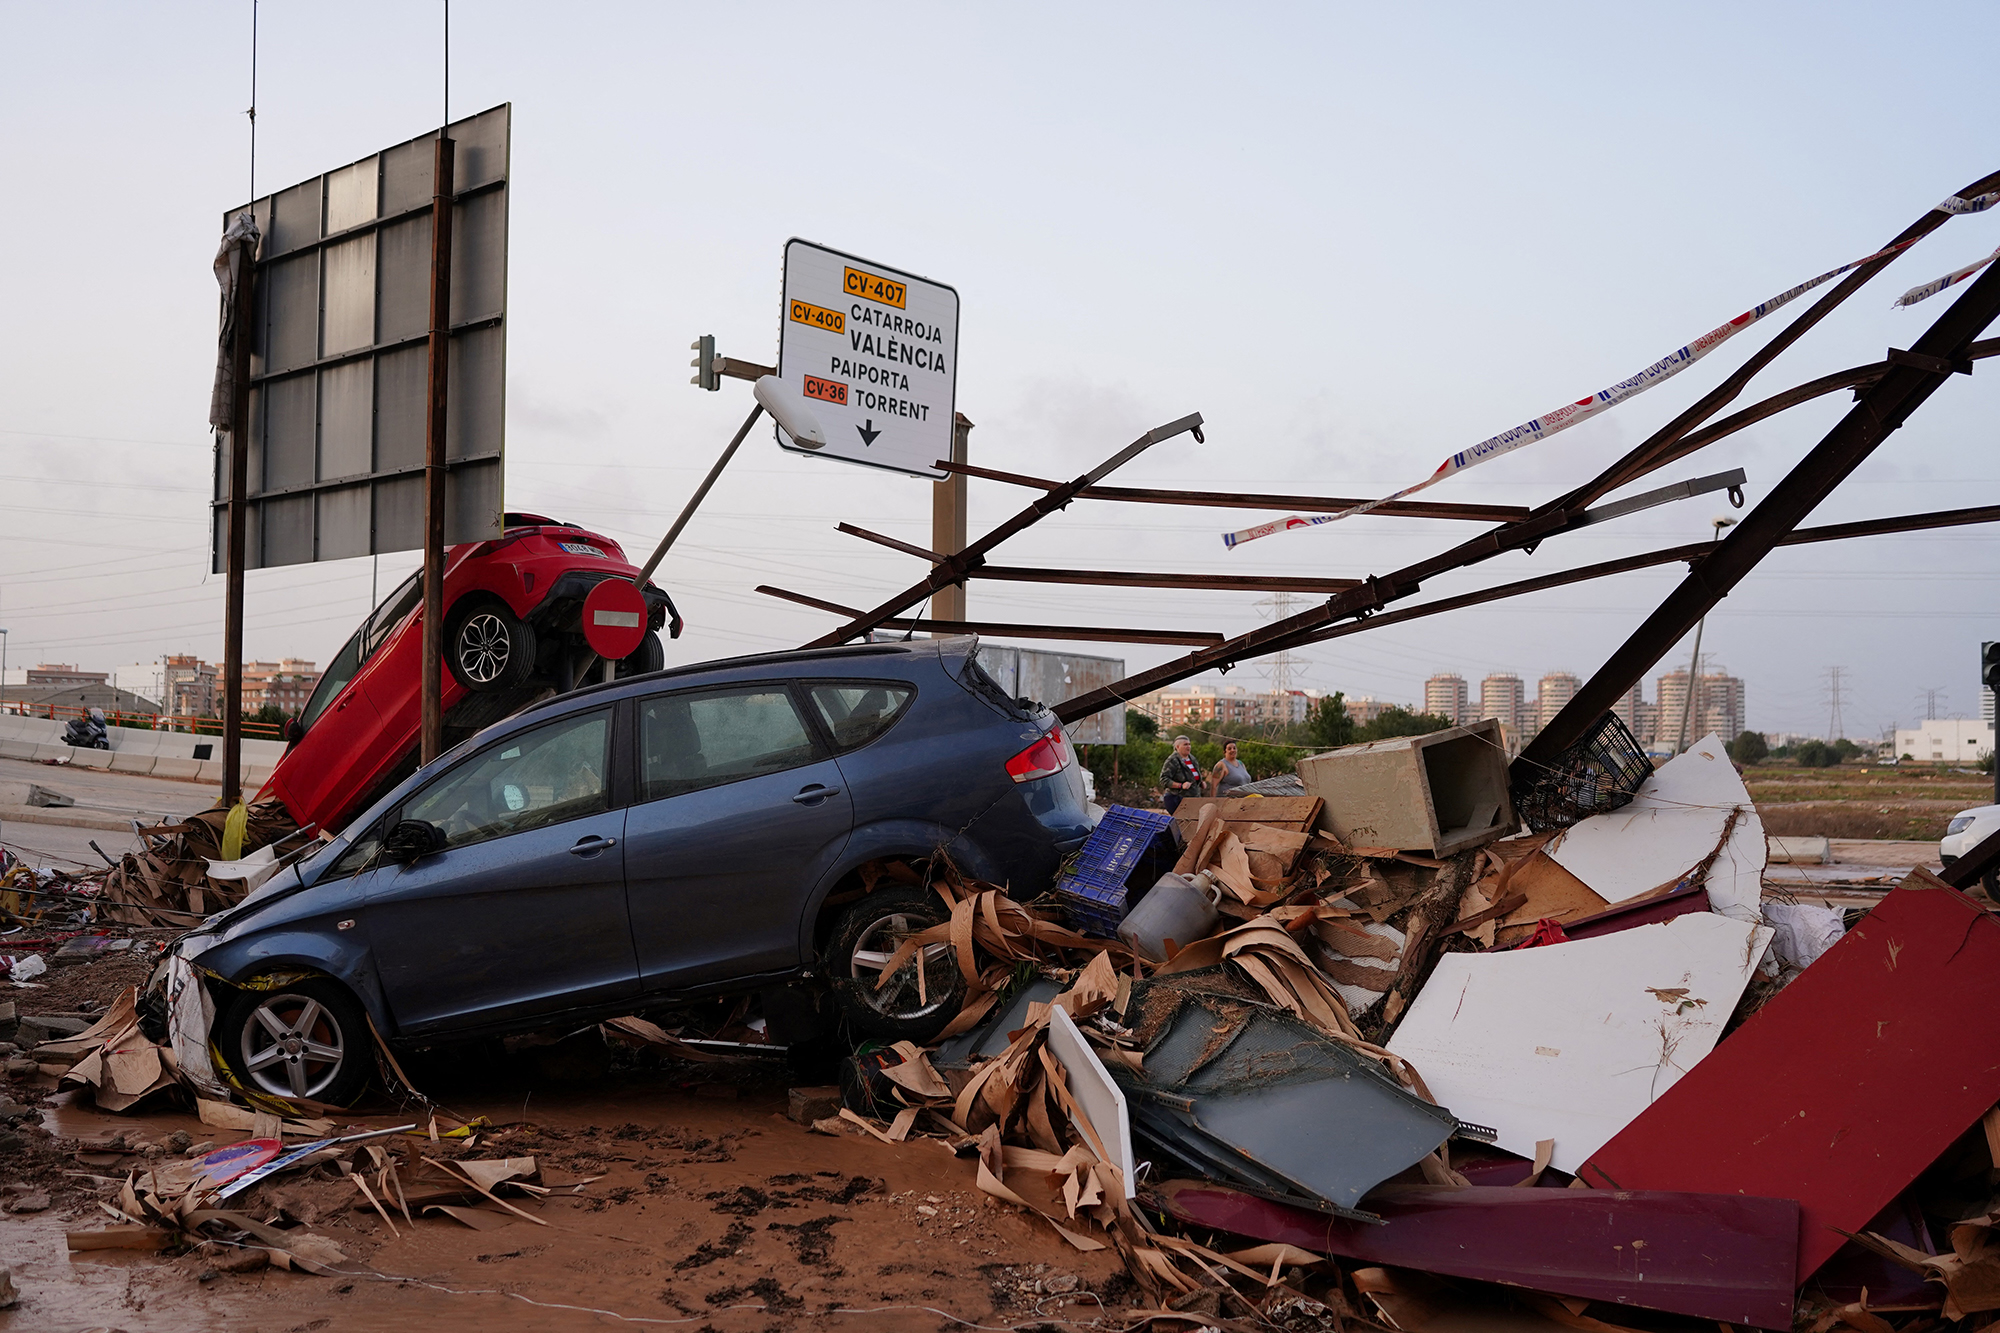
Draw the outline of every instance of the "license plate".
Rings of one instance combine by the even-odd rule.
[[[560,543],[561,549],[568,553],[604,559],[606,554],[600,549],[585,543],[564,542]]]

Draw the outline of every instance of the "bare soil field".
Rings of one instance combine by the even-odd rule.
[[[1788,765],[1765,765],[1748,768],[1743,775],[1768,834],[1783,836],[1817,835],[1835,838],[1934,841],[1942,837],[1949,819],[1964,808],[1992,802],[1992,779],[1929,767],[1844,764],[1830,769],[1803,769]]]

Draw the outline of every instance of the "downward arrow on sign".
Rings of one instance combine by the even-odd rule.
[[[872,446],[873,441],[878,437],[881,432],[872,428],[872,417],[867,420],[865,425],[859,425],[855,428],[861,436],[865,446]]]

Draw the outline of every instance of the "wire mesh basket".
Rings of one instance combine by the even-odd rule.
[[[1607,711],[1590,730],[1559,754],[1555,761],[1527,783],[1517,779],[1510,790],[1516,814],[1530,829],[1539,832],[1570,826],[1585,818],[1625,806],[1655,769],[1639,743],[1616,713]]]

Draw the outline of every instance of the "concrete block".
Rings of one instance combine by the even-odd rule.
[[[172,777],[194,779],[199,777],[202,766],[201,762],[188,758],[181,758],[162,755],[156,757],[151,771],[154,776]]]
[[[121,773],[140,775],[152,773],[157,757],[152,751],[123,751],[113,750],[111,754],[110,771]]]
[[[1321,826],[1348,845],[1420,850],[1443,856],[1479,846],[1514,830],[1515,818],[1509,795],[1507,763],[1499,722],[1490,718],[1468,726],[1352,746],[1300,760],[1296,768],[1308,794],[1324,799]]]
[[[788,1090],[788,1117],[795,1122],[808,1127],[816,1121],[838,1115],[841,1104],[840,1089],[835,1085],[807,1087],[795,1087]]]
[[[58,743],[39,743],[34,746],[32,757],[37,760],[60,759],[67,759],[72,753],[72,747]]]
[[[195,776],[198,781],[213,783],[220,783],[223,779],[224,763],[219,759],[195,761],[197,765]]]
[[[109,769],[113,753],[107,750],[72,748],[70,756],[72,766],[95,769]]]
[[[35,743],[31,741],[7,738],[0,738],[0,758],[31,760],[35,757]]]

